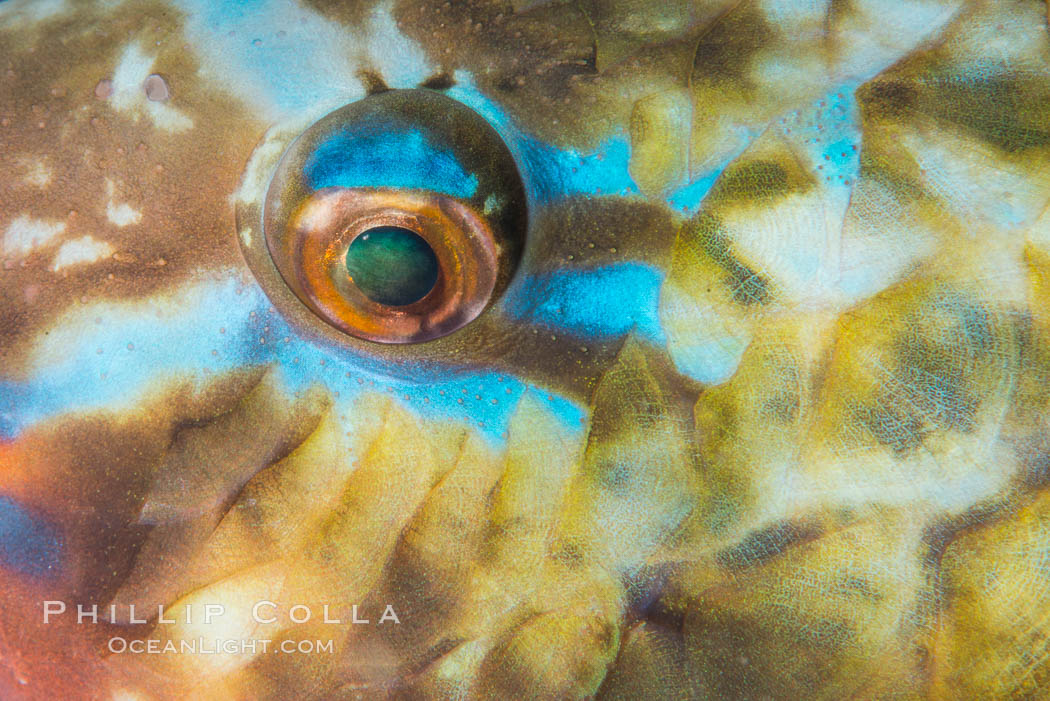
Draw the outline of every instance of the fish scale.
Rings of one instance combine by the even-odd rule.
[[[1040,698],[1050,685],[1049,472],[1050,297],[1050,41],[1045,4],[1028,0],[603,2],[236,0],[0,0],[0,698],[23,699],[638,698],[711,699]],[[353,242],[386,230],[409,231],[435,256],[423,266],[397,246],[349,257]],[[399,263],[435,280],[409,298],[369,295],[368,281],[399,272]]]

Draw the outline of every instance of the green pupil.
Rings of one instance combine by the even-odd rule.
[[[435,253],[422,237],[407,229],[394,226],[381,226],[366,231],[352,241],[346,255],[346,264],[349,275],[358,288],[370,299],[378,303],[390,306],[404,306],[418,301],[427,295],[436,283],[438,275],[438,263]]]

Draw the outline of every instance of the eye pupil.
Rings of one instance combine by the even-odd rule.
[[[365,296],[377,303],[390,306],[405,306],[423,299],[434,287],[437,281],[439,268],[437,258],[433,250],[422,237],[411,230],[395,226],[381,226],[367,230],[352,241],[346,253],[346,264],[348,273],[355,284]]]

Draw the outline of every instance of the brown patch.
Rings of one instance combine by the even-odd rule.
[[[376,0],[343,0],[335,3],[330,0],[304,0],[303,4],[331,19],[342,23],[348,26],[353,26],[361,24],[366,20],[369,12],[376,4]]]
[[[757,3],[748,3],[735,8],[714,24],[697,39],[693,61],[692,82],[728,83],[735,88],[755,89],[750,77],[751,60],[758,52],[774,44],[778,38],[777,32],[765,21],[762,10]]]
[[[424,80],[419,87],[435,90],[445,90],[452,87],[456,84],[454,78],[447,73],[439,73]]]
[[[41,26],[38,36],[6,35],[8,72],[0,75],[0,112],[7,126],[0,128],[5,144],[3,159],[43,154],[55,173],[47,189],[28,188],[10,179],[0,180],[0,232],[17,216],[59,220],[67,225],[64,235],[22,261],[7,260],[0,289],[0,349],[8,360],[4,371],[17,374],[18,360],[36,334],[69,306],[104,299],[127,300],[177,285],[201,269],[242,265],[234,238],[232,211],[229,202],[262,126],[240,103],[201,80],[192,54],[185,50],[180,18],[168,5],[150,0],[139,0],[106,15],[87,5]],[[170,89],[167,104],[193,119],[194,127],[178,134],[155,128],[147,116],[135,120],[111,109],[111,76],[125,47],[133,42],[158,55],[153,68]],[[112,258],[51,273],[50,260],[60,242],[86,235],[111,244],[117,252]],[[120,228],[107,220],[107,180],[114,183],[115,197],[143,212],[141,222]],[[22,294],[34,284],[35,296]]]
[[[357,74],[365,88],[367,94],[370,95],[389,91],[390,89],[381,75],[375,71],[371,70],[360,70]]]
[[[529,256],[523,263],[531,271],[541,272],[546,270],[607,265],[627,260],[641,262],[664,268],[670,264],[670,250],[674,240],[675,231],[671,215],[665,207],[616,197],[574,197],[544,208],[537,215],[538,219],[534,227],[535,239],[529,243]]]
[[[491,312],[469,325],[473,332],[461,340],[451,352],[443,356],[444,362],[454,367],[461,363],[466,367],[488,366],[527,381],[535,382],[572,397],[585,400],[589,399],[598,381],[614,359],[624,341],[623,336],[600,340],[583,340],[526,319],[510,319]]]
[[[715,558],[719,565],[731,571],[745,569],[752,566],[759,565],[781,554],[788,549],[818,538],[823,534],[823,525],[816,520],[795,522],[787,521],[774,524],[751,533],[739,543],[718,553]]]
[[[691,220],[683,224],[679,234],[679,241],[688,243],[682,244],[695,246],[697,253],[709,258],[725,271],[727,275],[723,282],[731,292],[734,302],[746,306],[766,305],[772,298],[772,287],[768,278],[742,261],[735,252],[732,242],[719,218],[703,210]]]
[[[197,390],[191,381],[176,382],[161,388],[132,412],[121,414],[101,412],[60,417],[26,431],[12,446],[9,464],[4,464],[7,492],[19,500],[42,505],[58,524],[64,544],[63,571],[55,598],[92,603],[106,602],[130,571],[150,527],[139,523],[139,516],[155,474],[179,433],[188,426],[207,425],[228,412],[259,382],[259,372],[253,368],[228,374]]]

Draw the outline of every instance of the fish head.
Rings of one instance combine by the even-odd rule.
[[[1050,61],[1044,4],[1030,1],[632,2],[326,0],[4,0],[0,2],[0,681],[4,698],[698,698],[994,697],[1031,692],[1049,672],[1041,646],[1050,519],[1045,428],[1050,250]]]

